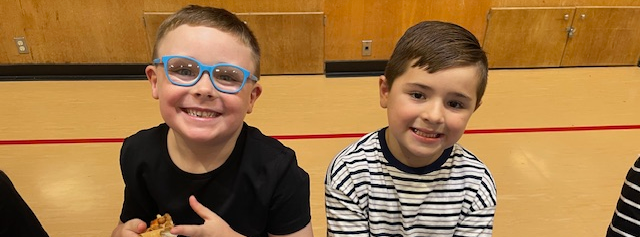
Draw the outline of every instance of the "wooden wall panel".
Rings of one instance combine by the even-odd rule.
[[[325,9],[325,13],[327,18],[325,44],[325,59],[329,61],[332,60],[360,60],[385,59],[389,57],[394,44],[401,35],[403,26],[400,17],[402,13],[402,4],[397,1],[376,1],[356,0],[352,1],[330,0],[326,0]],[[362,56],[362,40],[372,40],[371,50],[372,56]]]
[[[566,6],[570,7],[579,6],[640,6],[640,1],[636,0],[614,0],[616,1],[608,0],[546,0],[542,1],[528,0],[492,0],[492,6],[495,7],[559,7]]]
[[[436,1],[413,0],[409,1],[404,1],[404,18],[403,22],[407,28],[419,22],[426,20],[437,20],[451,22],[455,23],[465,28],[471,32],[482,42],[485,34],[487,14],[490,8],[490,0],[468,0],[446,1]]]
[[[25,37],[25,28],[22,11],[20,3],[20,0],[4,0],[0,9],[0,64],[26,63],[32,61],[31,54],[18,54],[17,48],[13,39],[16,37]],[[26,38],[28,46],[33,45],[29,38]]]
[[[325,0],[325,13],[327,17],[325,48],[325,59],[329,61],[338,60],[365,60],[388,59],[397,41],[407,28],[423,20],[437,20],[454,22],[466,28],[476,35],[481,41],[483,37],[486,23],[486,14],[490,7],[489,0],[474,1],[470,0],[448,1],[420,1],[416,0],[394,1],[373,1],[357,0],[351,1]],[[362,40],[372,40],[372,56],[362,56]]]
[[[143,15],[144,22],[147,41],[148,42],[149,52],[151,52],[150,57],[152,57],[154,44],[155,44],[156,40],[158,28],[166,18],[170,16],[174,12],[145,12]],[[149,62],[153,60],[152,58],[148,58]]]
[[[142,0],[122,1],[99,1],[61,0],[53,2],[41,0],[21,0],[22,8],[24,13],[26,38],[30,45],[31,53],[33,57],[33,63],[110,63],[121,62],[132,63],[147,60],[149,54],[141,18],[142,12]]]
[[[623,65],[636,65],[640,59],[640,7],[577,7],[572,27],[576,30],[573,36],[567,42],[564,55],[561,66],[600,66]]]
[[[144,10],[149,12],[160,11],[174,12],[189,4],[218,7],[219,8],[224,8],[233,12],[318,12],[323,11],[324,1],[322,0],[308,0],[304,1],[294,0],[277,0],[273,1],[255,0],[231,1],[233,0],[161,0],[144,0]]]
[[[570,7],[562,8],[495,8],[491,10],[490,16],[484,43],[484,48],[487,53],[490,68],[512,68],[535,67],[556,67],[560,65],[567,38],[567,29],[571,24],[575,9]]]
[[[261,74],[265,75],[274,74],[320,74],[324,72],[324,14],[320,12],[316,13],[308,13],[281,14],[238,14],[240,18],[245,20],[256,36],[261,48]]]
[[[242,20],[246,21],[256,36],[261,48],[261,74],[265,75],[282,74],[320,74],[324,72],[324,38],[323,13],[319,12],[308,12],[304,13],[236,13]],[[150,47],[153,47],[158,26],[172,13],[164,12],[149,12],[144,14],[147,35]]]
[[[65,0],[56,1],[34,0],[4,0],[0,12],[0,64],[37,63],[53,63],[57,64],[74,63],[100,64],[105,63],[147,63],[151,55],[148,34],[143,22],[143,12],[173,12],[188,4],[197,4],[224,7],[233,12],[256,13],[294,13],[298,14],[324,12],[326,17],[325,35],[314,35],[315,38],[324,38],[324,45],[316,48],[324,48],[320,56],[329,61],[342,60],[365,60],[388,59],[397,40],[408,27],[422,20],[440,20],[454,22],[468,29],[478,37],[481,42],[490,42],[484,40],[487,26],[486,14],[490,8],[503,6],[514,7],[521,6],[534,7],[617,6],[640,6],[640,0],[547,0],[543,1],[521,0],[477,0],[431,1],[405,0],[401,1],[381,0],[376,1],[354,0],[350,1],[332,0],[312,0],[308,1],[286,0],[265,1],[257,0],[238,1],[222,0],[161,0],[135,0],[127,1],[119,0],[97,1]],[[25,36],[30,48],[31,54],[18,54],[13,39],[17,36]],[[361,56],[362,40],[372,40],[372,56]],[[276,63],[293,65],[296,61],[280,57]],[[297,34],[306,35],[319,31],[312,27],[310,32],[305,28]],[[295,45],[296,38],[288,38],[287,43]],[[271,28],[273,26],[263,24],[259,27]]]

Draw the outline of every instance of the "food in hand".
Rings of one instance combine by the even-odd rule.
[[[152,220],[149,226],[146,231],[140,234],[141,237],[174,237],[178,236],[170,233],[170,231],[174,226],[171,216],[167,213],[162,216],[158,214],[156,219]]]

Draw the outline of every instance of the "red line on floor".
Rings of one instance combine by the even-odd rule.
[[[89,138],[85,139],[49,139],[27,140],[0,140],[0,145],[23,145],[44,144],[63,144],[86,143],[120,143],[125,139],[121,138]]]
[[[584,131],[611,130],[619,130],[640,129],[640,125],[612,125],[608,126],[584,126],[562,127],[523,128],[482,129],[470,129],[465,131],[465,134],[488,134],[511,133],[551,132]],[[119,143],[123,142],[124,138],[88,138],[84,139],[49,139],[27,140],[0,140],[0,145],[23,145],[46,144],[66,144],[89,143]],[[277,139],[282,140],[318,139],[333,138],[356,138],[364,136],[367,133],[344,133],[340,134],[321,134],[299,135],[279,135],[271,136]]]
[[[481,134],[504,133],[519,133],[542,132],[554,132],[577,131],[584,131],[607,130],[621,130],[636,129],[640,129],[640,125],[611,125],[609,126],[585,126],[563,127],[523,128],[516,128],[494,129],[478,129],[466,130],[464,134]]]

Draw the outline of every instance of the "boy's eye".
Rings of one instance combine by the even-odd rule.
[[[226,84],[230,83],[235,84],[241,84],[243,81],[243,72],[236,68],[227,66],[219,66],[213,71],[215,80]]]
[[[423,99],[425,98],[424,94],[417,92],[413,92],[408,94],[414,99]]]
[[[217,77],[216,78],[223,81],[231,82],[235,82],[242,81],[233,75],[229,75],[223,74],[221,75],[217,75]]]
[[[191,70],[183,69],[179,69],[181,70],[177,70],[176,73],[183,76],[193,76],[193,72]]]
[[[465,108],[464,104],[458,101],[451,101],[447,102],[450,107],[458,109],[463,109]]]
[[[198,74],[199,72],[194,70],[194,68],[174,68],[170,70],[169,71],[172,76],[174,76],[179,77],[183,79],[187,78],[192,79],[190,78],[195,78]]]

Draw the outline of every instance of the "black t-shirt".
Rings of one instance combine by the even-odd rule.
[[[272,138],[264,135],[256,128],[244,124],[234,149],[225,163],[215,170],[202,174],[192,174],[179,169],[171,160],[167,147],[167,136],[169,128],[165,123],[156,127],[141,131],[125,139],[121,151],[120,164],[125,186],[125,196],[120,218],[123,223],[136,217],[148,222],[158,214],[169,213],[176,224],[201,224],[205,222],[189,207],[188,198],[192,194],[204,205],[223,218],[235,231],[246,236],[265,236],[269,233],[279,235],[293,233],[305,227],[310,221],[309,190],[309,175],[298,166],[294,151]]]
[[[43,228],[36,216],[31,209],[19,194],[8,176],[2,171],[0,171],[0,236],[23,237],[48,237],[48,235]]]

